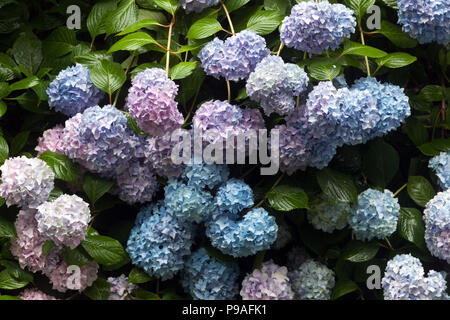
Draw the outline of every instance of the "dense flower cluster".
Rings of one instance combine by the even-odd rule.
[[[324,231],[325,232],[331,233],[335,230],[340,230],[344,228],[347,224],[347,219],[350,212],[350,206],[348,203],[340,202],[332,202],[328,200],[323,196],[316,201],[311,203],[311,206],[307,213],[307,217],[309,222],[313,225],[315,229]]]
[[[373,189],[368,189],[360,194],[359,193],[357,206],[353,207],[348,219],[348,223],[353,230],[355,237],[359,240],[370,240],[374,238],[378,239],[382,239],[391,235],[396,230],[398,217],[400,213],[400,206],[397,199],[393,197],[392,191],[386,190],[383,192]]]
[[[388,261],[382,281],[382,285],[384,292],[384,300],[441,300],[447,298],[445,277],[440,273],[433,270],[429,271],[426,277],[420,260],[408,254],[402,254],[394,257],[392,260]]]
[[[260,270],[256,269],[245,277],[242,283],[242,287],[240,294],[243,300],[292,300],[294,295],[293,290],[292,292],[290,281],[287,275],[288,271],[286,267],[281,267],[270,261],[264,262]]]
[[[69,290],[77,290],[81,292],[88,287],[92,285],[97,278],[98,268],[99,270],[99,265],[94,261],[80,267],[79,277],[73,277],[74,269],[69,269],[69,267],[73,268],[73,266],[68,266],[66,262],[62,260],[55,269],[54,268],[51,272],[47,272],[46,274],[53,286],[53,289],[63,293]]]
[[[60,72],[53,82],[51,82],[46,92],[49,98],[48,101],[49,105],[57,111],[63,113],[68,116],[73,116],[83,111],[87,108],[97,105],[103,97],[103,93],[93,84],[90,78],[90,70],[79,64],[77,64]]]
[[[445,190],[450,188],[450,151],[448,152],[442,152],[437,156],[434,157],[430,159],[429,164],[429,168],[433,169],[435,172],[438,178],[441,188]]]
[[[44,161],[37,158],[28,158],[24,156],[7,159],[0,168],[1,173],[0,196],[5,199],[7,206],[16,205],[22,208],[35,208],[47,200],[54,187],[54,173]]]
[[[204,248],[201,248],[190,255],[185,262],[185,266],[181,274],[181,283],[187,293],[189,293],[194,299],[205,300],[225,300],[234,298],[238,292],[238,284],[237,280],[239,275],[239,268],[237,264],[232,262],[225,262],[219,261],[209,255]]]
[[[221,1],[219,0],[180,0],[179,2],[180,4],[187,13],[194,12],[200,12],[206,8],[211,7],[216,5]]]
[[[36,288],[30,288],[23,290],[19,296],[19,298],[22,300],[59,300],[54,297],[49,295],[48,295]]]
[[[398,23],[402,25],[403,31],[407,33],[413,38],[417,39],[421,44],[435,41],[445,45],[450,43],[450,7],[447,0],[430,0],[426,1],[422,0],[398,0]]]
[[[227,165],[208,164],[198,161],[193,161],[187,165],[182,175],[182,178],[188,181],[187,184],[199,188],[203,188],[207,187],[211,190],[217,186],[227,181],[229,175],[229,171]]]
[[[327,1],[316,2],[314,1],[299,2],[293,7],[290,15],[284,18],[280,31],[280,38],[287,47],[292,47],[298,50],[307,52],[310,54],[320,54],[325,50],[338,48],[345,38],[348,38],[355,30],[356,20],[353,14],[352,10],[341,4],[331,4]]]
[[[137,284],[129,283],[128,278],[123,274],[118,277],[109,277],[107,280],[110,286],[110,294],[108,300],[132,300],[138,288]]]
[[[275,56],[268,56],[256,65],[255,71],[251,73],[246,84],[246,91],[249,97],[254,101],[259,102],[267,116],[274,112],[280,115],[286,115],[294,109],[295,105],[295,97],[297,96],[307,88],[308,81],[308,77],[305,71],[295,64],[285,63],[281,57]]]
[[[306,300],[330,300],[332,290],[335,284],[335,277],[334,272],[324,265],[311,259],[305,262],[296,270],[289,272],[288,276],[289,276],[292,288],[295,294],[295,299]]]
[[[255,69],[256,65],[265,57],[269,55],[270,51],[266,47],[266,43],[264,38],[258,35],[254,31],[244,30],[230,37],[223,41],[217,38],[205,45],[199,53],[198,56],[206,73],[207,74],[216,78],[224,77],[228,81],[238,81],[247,78],[251,72]]]
[[[44,131],[43,136],[38,139],[38,144],[35,149],[38,153],[37,155],[39,156],[46,151],[49,151],[57,153],[64,154],[64,146],[62,140],[64,127],[59,125],[51,129]]]
[[[425,240],[428,248],[431,254],[450,263],[450,189],[439,193],[432,199],[428,203],[424,211],[425,231]]]
[[[253,193],[251,187],[241,180],[234,178],[232,178],[222,185],[218,190],[215,197],[215,204],[218,210],[222,212],[226,212],[235,215],[244,209],[250,208],[254,204]]]

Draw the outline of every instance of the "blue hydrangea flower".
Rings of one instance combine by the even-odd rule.
[[[388,262],[382,280],[382,284],[385,300],[441,300],[447,298],[446,291],[447,284],[444,276],[440,273],[433,270],[429,271],[426,277],[420,260],[408,254],[395,255],[396,256]]]
[[[214,6],[218,4],[219,4],[220,0],[180,0],[179,2],[180,4],[186,12],[186,13],[195,12],[200,12],[206,8]]]
[[[391,235],[397,229],[397,222],[400,211],[400,207],[397,200],[391,191],[387,190],[383,192],[373,189],[367,189],[367,190],[358,195],[358,203],[352,210],[348,218],[348,222],[358,240],[370,240],[374,238],[379,239],[383,239]]]
[[[238,294],[238,284],[239,268],[237,264],[232,262],[225,262],[219,261],[210,256],[204,248],[201,248],[190,255],[185,262],[185,266],[181,273],[181,283],[186,292],[190,294],[194,299],[203,300],[225,300],[232,299]]]
[[[224,253],[237,257],[243,257],[253,255],[262,250],[267,250],[275,241],[277,237],[278,227],[274,217],[269,215],[265,209],[261,208],[256,208],[245,214],[242,219],[238,220],[238,218],[229,214],[218,211],[214,213],[212,217],[206,224],[206,234],[211,241],[212,245]]]
[[[437,156],[434,157],[430,159],[429,164],[429,168],[433,169],[435,172],[438,178],[441,188],[445,190],[450,188],[450,151],[448,152],[442,152]]]
[[[425,240],[428,248],[431,254],[450,263],[450,189],[439,193],[426,205],[424,212],[425,230]]]
[[[341,4],[331,4],[327,1],[316,2],[314,1],[301,2],[292,7],[291,14],[283,19],[280,31],[280,38],[287,47],[294,48],[301,51],[305,51],[311,54],[320,54],[325,50],[338,48],[345,38],[347,38],[355,31],[356,21],[352,10]]]
[[[446,46],[450,41],[450,6],[448,0],[398,0],[398,23],[402,25],[403,31],[407,33],[413,38],[417,39],[422,44],[435,41]]]
[[[253,196],[253,192],[250,186],[243,181],[235,178],[229,180],[221,186],[219,188],[216,194],[215,199],[215,205],[218,211],[223,212],[228,212],[235,215],[244,209],[252,207],[254,203]]]
[[[268,56],[258,63],[254,71],[250,75],[247,81],[246,90],[249,97],[253,100],[260,103],[266,115],[269,115],[274,112],[282,115],[286,115],[294,109],[296,103],[294,98],[306,89],[309,80],[307,75],[302,68],[294,64],[284,62],[282,58],[278,56]]]
[[[311,259],[305,262],[297,269],[289,273],[288,275],[290,279],[292,289],[295,294],[295,298],[301,300],[330,300],[332,290],[335,284],[335,275],[333,271],[326,266]]]
[[[226,165],[208,164],[199,161],[199,162],[192,161],[191,163],[187,165],[182,175],[183,179],[187,180],[187,184],[201,189],[206,187],[211,190],[217,186],[223,183],[228,179],[229,173],[228,167]]]
[[[143,213],[139,214],[136,220],[137,223],[131,231],[127,244],[126,250],[130,257],[133,264],[141,268],[150,275],[160,278],[163,280],[171,279],[175,274],[183,268],[184,263],[183,259],[190,254],[190,248],[193,242],[194,235],[193,224],[182,222],[178,220],[168,212],[162,203],[160,202],[143,209]]]
[[[46,91],[49,99],[48,100],[49,106],[57,111],[69,116],[73,116],[78,113],[82,113],[87,108],[97,105],[104,95],[90,80],[90,70],[79,64],[76,65],[61,71],[57,76],[50,84]]]
[[[331,233],[335,230],[340,230],[344,228],[347,224],[347,219],[351,209],[349,203],[339,202],[332,202],[328,200],[323,196],[311,203],[311,206],[307,213],[307,218],[309,222],[313,225],[315,229],[324,231],[325,232]]]
[[[169,181],[166,187],[164,188],[165,192],[165,197],[164,202],[167,210],[178,219],[182,221],[196,222],[199,223],[208,219],[213,209],[213,196],[208,192],[202,190],[195,186],[185,184],[181,181],[173,179]]]
[[[201,49],[198,56],[207,75],[213,76],[219,80],[222,76],[228,81],[238,81],[247,78],[261,60],[270,54],[270,50],[267,49],[265,39],[254,32],[249,30],[244,30],[228,38],[224,41],[216,38]]]

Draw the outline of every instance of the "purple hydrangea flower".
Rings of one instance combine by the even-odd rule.
[[[442,189],[446,190],[450,188],[450,151],[446,152],[442,152],[437,156],[430,159],[428,167],[434,170],[438,178],[439,183]]]
[[[132,283],[128,283],[128,278],[123,274],[118,277],[109,277],[107,280],[110,285],[110,294],[108,300],[132,300],[134,295],[135,295],[138,288],[138,286]]]
[[[73,270],[68,269],[69,267],[65,261],[61,260],[57,267],[50,271],[44,271],[45,275],[49,278],[50,282],[52,285],[53,289],[63,293],[69,290],[76,290],[80,292],[84,291],[88,287],[90,287],[97,278],[98,268],[99,270],[99,265],[94,261],[82,266],[79,266],[80,270],[79,277],[76,279],[74,279],[73,274]]]
[[[46,151],[49,151],[57,153],[64,154],[64,147],[62,139],[63,133],[64,128],[59,125],[51,129],[44,131],[43,136],[38,139],[38,144],[35,149],[38,153],[37,155],[39,156]]]
[[[79,64],[76,65],[61,71],[47,89],[46,92],[49,98],[48,100],[50,107],[55,109],[56,111],[61,112],[68,116],[73,116],[81,112],[90,107],[97,105],[104,95],[97,87],[95,87],[90,78],[90,70]]]
[[[86,167],[86,162],[88,151],[87,152],[88,147],[85,143],[81,141],[80,132],[80,126],[83,116],[80,112],[74,116],[66,121],[62,134],[62,143],[64,152],[68,157]]]
[[[200,12],[206,8],[214,6],[218,4],[219,4],[220,0],[180,0],[179,2],[180,4],[186,12],[186,13],[195,12]]]
[[[18,297],[22,300],[59,300],[54,297],[49,295],[48,295],[36,288],[31,288],[23,290]]]

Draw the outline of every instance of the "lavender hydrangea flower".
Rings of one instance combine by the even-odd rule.
[[[7,159],[0,168],[1,173],[0,196],[4,198],[7,206],[16,205],[22,208],[35,208],[47,200],[54,187],[54,174],[52,170],[43,160],[36,158],[28,158],[24,156]]]
[[[172,278],[176,273],[182,269],[184,264],[183,258],[190,254],[190,248],[193,242],[194,237],[192,224],[179,221],[167,211],[162,202],[148,206],[143,209],[137,218],[135,227],[131,230],[126,249],[134,265],[140,267],[150,275],[166,280]]]
[[[189,182],[186,184],[202,189],[207,187],[211,190],[217,186],[223,183],[228,179],[229,173],[228,167],[226,165],[208,164],[201,162],[192,160],[186,167],[181,177]]]
[[[298,96],[302,91],[306,90],[308,82],[308,77],[304,70],[295,64],[285,63],[281,57],[275,56],[268,56],[256,65],[255,71],[251,73],[247,81],[246,90],[249,97],[253,100],[260,103],[266,115],[269,115],[274,112],[280,115],[286,115],[294,109],[296,103],[294,97]]]
[[[252,207],[254,203],[253,196],[253,192],[250,186],[243,181],[235,178],[232,178],[222,185],[218,190],[215,197],[215,205],[219,211],[224,212],[228,212],[235,215],[244,209]]]
[[[425,231],[425,240],[428,248],[431,254],[450,263],[450,189],[446,190],[446,191],[438,193],[433,199],[428,202],[424,211]]]
[[[346,227],[347,223],[348,216],[351,209],[349,203],[339,202],[332,202],[328,200],[323,196],[311,203],[311,206],[307,213],[307,218],[309,222],[313,225],[315,229],[325,231],[323,232],[331,233],[335,230],[340,230]]]
[[[37,226],[40,233],[44,238],[52,240],[56,244],[61,245],[65,245],[73,249],[79,245],[84,240],[91,215],[90,214],[89,205],[82,199],[75,195],[62,195],[51,202],[47,202],[41,205],[37,209],[38,211],[36,215]]]
[[[397,227],[397,222],[400,211],[400,207],[397,200],[391,191],[387,190],[383,192],[373,189],[367,189],[367,190],[358,195],[358,204],[352,210],[348,218],[348,223],[353,230],[355,235],[358,240],[384,239],[394,233]]]
[[[292,300],[294,295],[289,279],[287,275],[288,271],[286,267],[281,267],[277,265],[271,260],[262,264],[261,270],[256,269],[245,277],[242,283],[242,287],[240,294],[243,300]]]
[[[214,6],[218,4],[219,4],[220,0],[180,0],[179,2],[180,4],[186,12],[187,13],[196,12],[200,12],[206,8]]]
[[[398,23],[402,25],[403,31],[407,33],[413,38],[417,39],[422,44],[435,41],[440,44],[447,45],[450,41],[450,7],[447,0],[398,0]]]
[[[225,262],[219,261],[209,255],[204,248],[201,248],[193,253],[187,259],[184,268],[181,273],[181,283],[186,292],[190,294],[194,299],[203,300],[225,300],[232,299],[238,294],[238,284],[237,280],[239,275],[239,268],[236,262]]]
[[[150,134],[159,136],[172,131],[181,127],[184,121],[183,115],[178,111],[175,97],[178,91],[178,86],[171,80],[167,76],[164,70],[157,68],[149,68],[137,74],[133,79],[131,88],[129,90],[126,105],[129,111],[130,116],[134,118],[141,129]]]
[[[89,69],[79,64],[76,65],[61,71],[57,76],[50,84],[46,91],[49,98],[48,101],[50,107],[55,109],[56,111],[61,112],[68,116],[73,116],[81,112],[90,107],[97,105],[104,95],[91,81]]]
[[[288,47],[307,52],[310,54],[321,54],[324,50],[333,49],[337,49],[344,39],[349,37],[355,31],[356,21],[352,10],[341,4],[331,4],[327,1],[322,1],[318,3],[313,1],[301,2],[292,7],[291,14],[283,19],[280,31],[280,37],[283,43]]]
[[[132,300],[134,295],[135,295],[138,288],[138,286],[132,283],[128,283],[128,278],[123,274],[118,277],[109,277],[107,280],[110,285],[110,294],[108,300]]]
[[[297,269],[288,274],[291,282],[292,290],[294,291],[296,299],[305,300],[330,300],[332,290],[335,284],[335,277],[334,272],[324,265],[311,259],[305,262]]]
[[[57,153],[64,154],[64,146],[62,141],[63,131],[64,128],[59,125],[51,129],[44,131],[43,136],[38,139],[38,144],[35,149],[38,153],[37,155],[39,156],[46,151],[49,151]]]
[[[401,254],[388,261],[382,281],[382,285],[384,293],[384,300],[441,300],[447,298],[446,291],[447,284],[442,274],[431,269],[426,277],[420,260],[408,254]]]
[[[39,301],[48,300],[59,300],[54,297],[49,295],[48,295],[36,288],[31,288],[23,290],[18,297],[22,300],[41,300]]]
[[[188,185],[178,180],[170,180],[164,189],[165,193],[165,197],[164,201],[167,211],[181,221],[186,221],[199,223],[207,220],[209,217],[213,209],[213,196],[208,192],[200,189],[194,186]]]
[[[80,271],[78,281],[73,281],[73,271],[69,272],[70,271],[69,267],[63,259],[56,268],[50,271],[44,272],[49,279],[53,289],[63,293],[69,290],[77,290],[80,292],[84,291],[87,287],[91,286],[96,279],[97,279],[99,266],[95,261],[93,261],[85,265],[79,267]]]
[[[445,190],[450,188],[450,151],[448,152],[442,152],[437,156],[434,157],[430,159],[428,167],[434,170],[438,178],[439,183],[441,187],[441,188]]]
[[[201,49],[198,55],[204,69],[207,74],[216,78],[224,77],[228,81],[238,81],[247,78],[261,60],[270,54],[270,50],[266,48],[266,43],[264,38],[258,35],[254,31],[244,30],[228,38],[224,41],[216,38]]]
[[[82,113],[78,113],[78,114],[67,120],[64,127],[62,134],[62,148],[67,156],[71,159],[79,163],[84,166],[86,166],[86,161],[88,152],[87,149],[87,145],[81,141],[80,132],[80,125],[83,119]]]

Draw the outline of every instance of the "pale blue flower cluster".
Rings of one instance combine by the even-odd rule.
[[[393,195],[392,191],[386,190],[383,192],[373,189],[367,189],[367,190],[358,195],[358,203],[352,210],[348,218],[348,223],[353,230],[356,239],[360,240],[383,239],[394,233],[397,227],[397,223],[400,212],[400,206],[397,199]]]
[[[344,228],[347,224],[347,220],[351,209],[349,203],[339,202],[333,202],[327,199],[323,195],[320,198],[312,202],[310,208],[307,213],[307,218],[309,222],[313,225],[315,229],[324,231],[325,232],[331,233],[335,230],[340,230]]]
[[[420,260],[408,254],[395,255],[396,256],[388,262],[382,280],[382,284],[385,300],[440,300],[447,299],[446,288],[447,286],[444,275],[431,269],[426,277]]]
[[[280,115],[286,115],[294,109],[296,103],[294,98],[306,89],[309,80],[305,71],[295,64],[289,63],[285,63],[281,57],[277,56],[268,56],[256,65],[255,69],[250,75],[246,84],[246,91],[249,97],[254,101],[259,102],[265,113],[268,117],[272,113],[276,113]]]
[[[241,180],[234,178],[232,178],[225,183],[219,187],[215,197],[215,204],[218,210],[222,212],[228,212],[233,215],[237,215],[241,210],[249,208],[254,205],[253,192],[251,187]]]
[[[186,292],[190,294],[194,299],[203,300],[227,300],[232,299],[238,294],[238,286],[239,268],[236,262],[222,262],[209,255],[204,248],[200,248],[189,256],[186,260],[184,268],[181,273],[181,283]]]
[[[229,173],[228,167],[226,165],[208,164],[202,162],[198,162],[198,163],[194,161],[187,165],[182,175],[182,178],[188,181],[188,185],[193,186],[200,188],[204,188],[206,187],[211,190],[217,186],[223,183],[228,179]]]
[[[142,209],[137,218],[134,227],[131,231],[127,244],[126,250],[131,258],[133,264],[141,268],[150,275],[160,278],[163,280],[171,279],[175,274],[183,268],[184,263],[183,259],[190,254],[190,248],[193,243],[194,233],[193,225],[176,219],[165,207],[164,202],[158,202]]]
[[[450,41],[450,5],[448,0],[398,0],[398,23],[402,25],[403,31],[407,33],[413,38],[417,39],[421,44],[433,42],[434,41],[440,44],[447,45]]]
[[[437,156],[430,159],[428,167],[434,170],[438,178],[439,183],[442,189],[446,190],[450,188],[450,151],[448,152],[442,152]]]
[[[87,108],[97,105],[104,95],[91,81],[89,69],[79,64],[76,65],[61,71],[57,76],[50,84],[46,91],[48,98],[49,106],[57,111],[69,116],[74,116],[75,114],[83,112]]]
[[[335,275],[333,271],[324,265],[311,259],[309,259],[302,264],[299,268],[293,271],[289,272],[288,276],[289,276],[292,288],[295,294],[295,299],[304,300],[330,300],[332,290],[335,285]]]
[[[425,231],[425,240],[428,248],[431,254],[450,263],[450,189],[439,193],[432,199],[428,203],[424,211]]]
[[[214,6],[218,4],[219,4],[220,0],[180,0],[179,2],[180,4],[186,12],[186,13],[195,12],[200,12],[206,8]]]
[[[261,60],[270,54],[270,50],[267,49],[265,39],[254,32],[249,30],[244,30],[228,38],[224,41],[216,38],[203,47],[198,56],[206,73],[218,79],[223,77],[228,81],[238,81],[247,78]]]
[[[280,31],[280,37],[284,44],[288,47],[307,52],[310,54],[320,54],[325,50],[338,48],[345,38],[347,38],[355,31],[356,21],[352,10],[341,4],[331,4],[327,1],[316,2],[314,1],[305,1],[299,3],[292,7],[291,14],[284,18]]]

